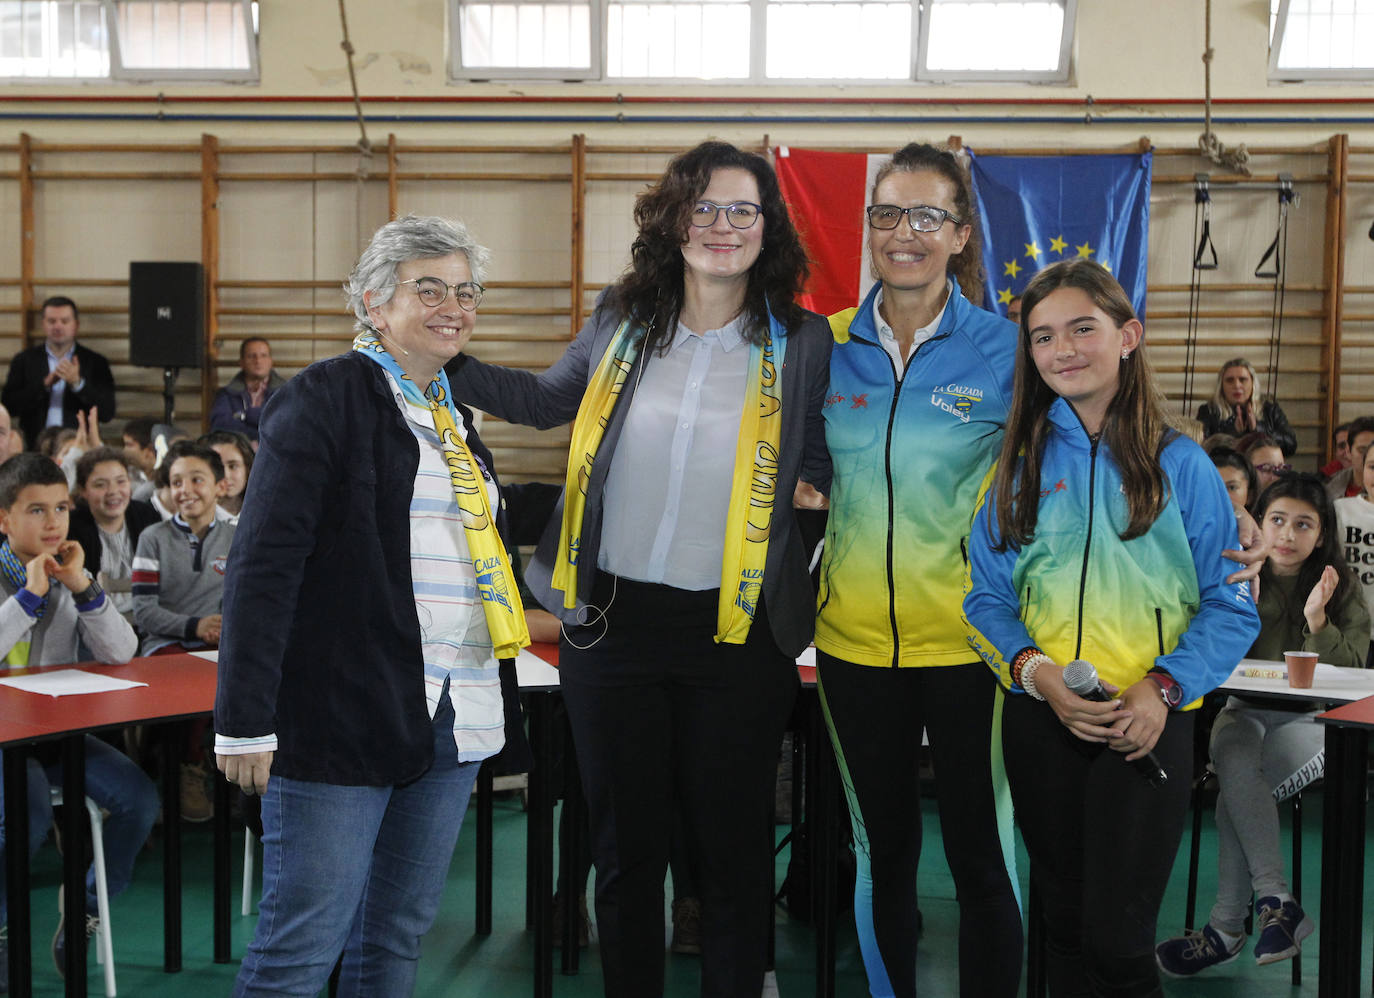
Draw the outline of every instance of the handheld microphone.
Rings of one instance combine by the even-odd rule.
[[[1064,667],[1062,675],[1066,687],[1072,692],[1084,699],[1096,702],[1109,702],[1116,699],[1104,689],[1094,666],[1088,661],[1076,659]],[[1154,787],[1159,787],[1168,781],[1168,775],[1152,751],[1132,762],[1139,773]]]

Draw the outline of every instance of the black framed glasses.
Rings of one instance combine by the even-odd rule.
[[[870,227],[882,230],[895,229],[900,223],[904,214],[915,231],[932,232],[939,230],[947,219],[957,226],[964,223],[948,211],[937,207],[920,205],[904,208],[888,204],[867,205],[866,212]]]
[[[435,277],[424,277],[399,282],[385,287],[396,287],[409,284],[414,286],[416,295],[426,307],[436,307],[444,303],[452,292],[459,306],[466,311],[474,311],[482,299],[486,288],[475,282],[464,282],[454,285],[449,285]]]
[[[719,214],[723,211],[728,222],[734,229],[749,229],[756,223],[762,212],[762,205],[745,201],[736,201],[725,205],[707,201],[697,201],[689,217],[690,224],[694,227],[704,228],[715,224]]]
[[[1293,465],[1286,463],[1280,464],[1262,463],[1255,465],[1255,469],[1269,474],[1279,475],[1288,473],[1293,470]]]

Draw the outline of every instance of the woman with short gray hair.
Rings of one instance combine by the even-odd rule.
[[[259,449],[226,573],[215,722],[217,762],[229,781],[263,798],[264,886],[257,929],[237,979],[234,995],[316,995],[342,954],[339,995],[405,996],[413,990],[421,940],[434,918],[477,769],[519,730],[513,675],[502,677],[497,658],[511,658],[529,638],[501,535],[505,523],[489,452],[476,436],[470,411],[453,403],[442,364],[458,355],[474,331],[488,254],[460,224],[438,218],[406,217],[383,225],[361,256],[345,288],[359,331],[351,352],[313,364],[274,394],[264,413]]]

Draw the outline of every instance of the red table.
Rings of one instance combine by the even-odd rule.
[[[1319,714],[1316,720],[1326,725],[1323,825],[1320,965],[1318,994],[1324,998],[1358,995],[1361,966],[1363,918],[1362,901],[1365,864],[1366,794],[1369,736],[1374,727],[1374,696]]]
[[[124,690],[54,697],[0,685],[0,748],[4,748],[5,830],[9,928],[9,988],[12,995],[31,994],[29,883],[25,746],[46,741],[62,741],[63,800],[76,803],[85,798],[84,734],[142,724],[163,723],[210,714],[213,710],[217,671],[214,663],[190,654],[138,658],[118,667],[89,663],[8,670],[7,677],[76,668],[148,684]],[[164,908],[165,970],[181,970],[180,828],[178,773],[179,747],[169,738],[164,747]],[[229,906],[228,795],[226,782],[216,779],[214,944],[216,962],[229,961]],[[62,831],[65,849],[63,878],[66,897],[85,897],[84,807],[66,806]],[[66,920],[67,940],[66,995],[85,996],[87,982],[84,919],[70,918]]]

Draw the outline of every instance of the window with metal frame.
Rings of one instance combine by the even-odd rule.
[[[598,42],[594,37],[600,24],[591,0],[450,0],[450,79],[519,77],[528,78],[581,79],[599,74]]]
[[[451,79],[554,78],[600,81],[712,81],[760,84],[818,81],[1009,80],[1067,82],[1077,0],[560,0],[450,0]],[[554,8],[577,8],[576,35],[567,30],[568,17]]]
[[[108,78],[110,69],[104,5],[98,0],[55,2],[51,0],[3,0],[0,4],[0,78],[26,78],[46,80]]]
[[[1374,0],[1271,0],[1268,77],[1272,82],[1296,82],[1314,80],[1374,80]]]
[[[1070,75],[1070,61],[1077,0],[926,0],[921,4],[917,79],[935,81],[987,81],[1068,82]]]
[[[258,79],[257,4],[254,0],[0,0],[0,78],[50,81],[101,79],[152,80],[249,81]]]

